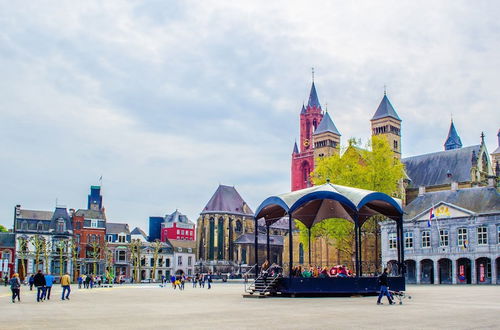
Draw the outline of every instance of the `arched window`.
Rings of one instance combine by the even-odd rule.
[[[306,122],[306,139],[309,139],[310,137],[310,128],[311,124],[308,119]]]
[[[309,180],[309,175],[310,171],[309,164],[306,162],[305,161],[302,165],[302,176],[303,182],[308,182]]]
[[[302,264],[304,263],[304,250],[303,243],[300,243],[299,246],[299,263]]]
[[[315,118],[313,121],[314,132],[316,130],[317,126],[317,121]]]
[[[217,259],[219,260],[223,260],[224,258],[225,251],[224,232],[224,221],[222,217],[218,219],[218,224],[217,228],[218,238],[217,236],[218,242],[218,248]]]
[[[210,218],[209,223],[209,249],[208,258],[209,260],[213,260],[214,258],[214,245],[215,235],[215,222],[214,218]]]
[[[37,229],[35,230],[39,231],[43,231],[43,224],[42,222],[38,222],[37,225]]]
[[[242,264],[246,264],[247,262],[247,253],[246,248],[242,248],[242,257],[241,255],[242,259],[241,260]]]
[[[235,231],[238,233],[241,233],[243,229],[242,226],[242,224],[240,220],[237,220],[236,223],[236,227]]]

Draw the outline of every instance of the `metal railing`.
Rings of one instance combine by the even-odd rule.
[[[263,274],[259,274],[251,284],[247,287],[247,283],[245,283],[245,292],[250,293],[254,293],[252,292],[257,291],[256,287],[256,283],[260,280],[264,279],[264,283],[267,284],[265,288],[260,292],[264,293],[267,292],[267,291],[270,287],[276,283],[277,278],[279,278],[280,274],[270,277],[271,281],[268,285],[266,279],[265,280]],[[272,265],[267,268],[270,269],[274,267],[282,267],[275,263],[272,264]],[[258,265],[253,265],[250,269],[245,275],[249,272],[253,270],[253,268],[257,266]]]
[[[248,278],[248,274],[252,272],[257,265],[258,264],[255,264],[249,268],[243,275],[243,279]],[[249,292],[247,290],[247,283],[248,282],[244,281],[244,288],[245,292]],[[255,282],[255,281],[249,285],[248,284],[248,288],[250,288],[252,284],[256,283]],[[258,276],[256,279],[257,280]]]

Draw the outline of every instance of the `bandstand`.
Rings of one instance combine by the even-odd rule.
[[[335,295],[371,295],[377,293],[379,288],[377,277],[369,276],[363,276],[361,246],[361,229],[365,221],[372,216],[379,214],[395,221],[397,225],[397,257],[400,276],[389,277],[389,286],[391,290],[404,291],[405,287],[404,269],[403,262],[404,258],[403,239],[403,213],[401,201],[383,193],[333,184],[329,183],[266,198],[257,209],[255,215],[255,227],[259,219],[264,219],[267,228],[282,217],[288,216],[289,234],[289,262],[288,273],[277,280],[276,291],[284,295],[295,296],[299,295],[308,296]],[[306,278],[290,276],[293,266],[293,254],[292,221],[297,219],[309,229],[317,223],[329,218],[342,218],[353,222],[355,231],[355,275],[351,277]],[[255,239],[255,246],[256,264],[259,265],[258,254],[258,238],[256,230]],[[267,239],[267,251],[269,260],[269,233]],[[258,277],[260,267],[256,267],[256,277]]]

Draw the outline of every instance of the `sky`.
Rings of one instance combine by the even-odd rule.
[[[98,184],[102,175],[103,196],[108,222],[125,222],[148,231],[148,217],[169,214],[177,209],[195,221],[219,184],[234,186],[254,211],[267,196],[289,191],[292,145],[299,135],[299,112],[308,96],[311,84],[311,67],[315,68],[315,82],[320,102],[329,112],[345,143],[351,136],[365,140],[370,136],[370,121],[383,95],[384,87],[402,122],[402,157],[442,150],[452,117],[464,146],[478,144],[483,130],[490,153],[497,147],[497,133],[500,126],[500,26],[498,1],[250,1],[16,1],[0,0],[0,164],[2,188],[0,192],[0,223],[12,228],[14,208],[18,203],[25,209],[53,210],[56,203],[71,208],[85,208],[90,185]]]

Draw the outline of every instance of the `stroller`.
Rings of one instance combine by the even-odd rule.
[[[411,299],[411,296],[402,291],[397,291],[389,290],[390,296],[391,294],[391,298],[393,301],[395,297],[399,302],[400,306],[401,305],[403,304],[403,300],[407,298],[410,299]]]

